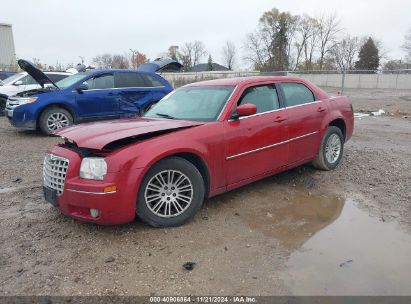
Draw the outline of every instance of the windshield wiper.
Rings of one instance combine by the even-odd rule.
[[[164,118],[171,119],[176,119],[176,118],[167,114],[161,113],[154,113],[157,115]]]

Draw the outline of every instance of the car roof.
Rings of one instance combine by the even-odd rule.
[[[274,81],[272,82],[281,81],[301,81],[303,78],[288,76],[250,76],[246,77],[227,78],[211,80],[197,82],[186,85],[186,87],[191,86],[235,86],[241,84],[250,84],[269,81]]]

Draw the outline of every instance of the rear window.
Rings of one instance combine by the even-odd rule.
[[[315,97],[313,93],[304,85],[300,83],[281,83],[282,91],[283,89],[285,99],[288,107],[293,106],[300,105],[313,102],[315,101]]]
[[[136,73],[116,73],[115,76],[115,87],[118,88],[126,88],[141,87],[145,87],[149,86],[146,83],[144,78],[140,74]]]

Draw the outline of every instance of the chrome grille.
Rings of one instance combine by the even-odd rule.
[[[69,164],[69,160],[65,158],[53,155],[54,154],[46,154],[43,164],[43,185],[48,188],[53,189],[57,191],[57,195],[61,195],[63,192],[67,169]]]

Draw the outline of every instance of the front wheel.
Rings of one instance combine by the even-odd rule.
[[[191,219],[201,207],[204,199],[205,189],[204,181],[198,169],[191,162],[179,157],[169,157],[158,162],[149,170],[143,180],[138,193],[136,208],[136,214],[141,220],[154,227],[169,227],[182,225]]]
[[[339,128],[334,126],[329,126],[322,140],[319,152],[316,159],[313,162],[314,167],[323,170],[331,170],[336,168],[340,162],[343,154],[344,138],[342,132]]]
[[[41,115],[39,121],[39,126],[42,132],[48,135],[52,134],[52,133],[58,129],[69,126],[73,124],[73,118],[71,114],[66,110],[62,108],[57,107],[53,107],[45,110]]]

